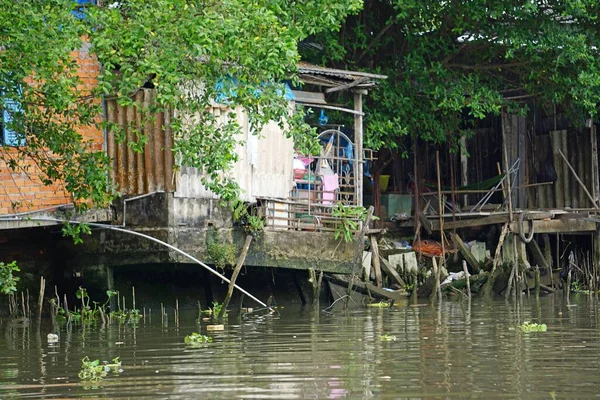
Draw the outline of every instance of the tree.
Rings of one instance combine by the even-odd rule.
[[[526,100],[533,100],[543,105],[560,104],[574,116],[573,122],[583,122],[585,118],[597,116],[600,84],[600,24],[599,20],[600,4],[594,0],[539,0],[533,1],[511,0],[366,0],[363,11],[357,15],[348,17],[340,30],[321,32],[310,39],[323,45],[323,52],[304,55],[329,66],[378,70],[390,77],[369,97],[365,144],[376,149],[384,147],[406,153],[407,136],[435,142],[455,142],[460,136],[467,134],[472,123],[491,114],[499,114],[503,106],[522,111]]]
[[[47,185],[62,181],[78,210],[107,205],[117,194],[107,179],[110,164],[105,153],[83,138],[81,129],[92,125],[108,129],[121,140],[125,138],[118,126],[110,126],[102,117],[102,98],[113,97],[122,105],[133,105],[132,96],[143,85],[154,87],[157,94],[152,104],[142,111],[148,116],[157,111],[179,111],[171,123],[175,133],[174,147],[184,164],[200,168],[205,173],[205,184],[225,200],[235,199],[238,186],[224,174],[236,159],[234,148],[239,130],[235,122],[219,126],[206,110],[214,99],[225,90],[229,104],[245,106],[256,132],[269,120],[278,121],[303,149],[314,147],[313,133],[303,122],[301,113],[289,114],[289,107],[282,95],[282,81],[293,79],[298,59],[297,43],[309,35],[337,26],[348,15],[358,10],[361,0],[286,1],[281,0],[121,0],[98,6],[92,4],[80,5],[72,0],[20,1],[0,0],[0,91],[8,128],[15,133],[17,144],[24,141],[26,145],[0,152],[12,170],[28,173],[23,160],[33,160],[40,170],[42,181]],[[84,46],[89,46],[89,53],[101,63],[102,70],[95,84],[86,86],[78,75],[78,66],[72,54]],[[139,131],[130,146],[140,152],[146,139],[145,132]]]

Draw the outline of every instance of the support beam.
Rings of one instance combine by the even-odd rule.
[[[474,273],[479,273],[480,269],[480,265],[471,252],[467,247],[461,237],[457,234],[452,233],[451,236],[452,241],[458,248],[461,254],[465,259],[468,264],[472,267]]]
[[[363,201],[362,197],[363,193],[363,120],[362,93],[354,92],[354,133],[355,149],[356,153],[355,157],[357,164],[355,182],[355,188],[356,202],[357,206],[363,206]]]
[[[533,240],[527,244],[532,254],[537,265],[547,271],[550,270],[550,266],[547,259],[546,259],[544,254],[535,240]]]

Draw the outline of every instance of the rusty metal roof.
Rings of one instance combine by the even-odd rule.
[[[358,87],[366,87],[373,86],[377,80],[382,80],[387,79],[386,75],[375,74],[357,71],[352,71],[336,69],[318,66],[302,61],[298,63],[298,69],[301,80],[307,83],[328,86],[336,86],[345,83],[361,80],[361,84],[355,85]]]

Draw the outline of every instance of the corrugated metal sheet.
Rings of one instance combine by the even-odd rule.
[[[557,179],[553,185],[542,186],[533,188],[535,199],[534,205],[541,208],[587,208],[594,207],[582,188],[558,152],[558,148],[561,150],[587,189],[592,193],[593,183],[591,144],[592,137],[589,129],[582,131],[570,131],[564,130],[551,132],[548,134],[535,137],[533,154],[534,160],[534,167],[538,175],[537,180],[541,182],[550,180],[543,175],[549,175],[549,170],[553,170]]]
[[[107,151],[112,160],[112,167],[111,178],[123,195],[137,195],[160,191],[174,192],[175,188],[173,172],[174,160],[172,149],[172,134],[169,128],[170,115],[166,113],[157,113],[148,118],[144,118],[140,109],[150,104],[156,91],[149,89],[140,89],[135,96],[135,102],[140,105],[139,109],[133,106],[122,107],[114,100],[107,101],[107,117],[109,122],[116,123],[126,131],[126,142],[120,142],[116,140],[114,133],[109,132],[107,136]],[[141,153],[135,152],[126,144],[136,140],[136,133],[141,129],[148,139]]]
[[[281,129],[275,123],[271,123],[262,129],[260,136],[254,136],[250,129],[246,113],[239,106],[236,110],[238,122],[243,130],[241,134],[243,141],[236,149],[239,158],[229,175],[241,186],[243,200],[253,202],[258,197],[264,197],[287,198],[293,186],[292,162],[294,154],[293,141],[285,136]],[[183,166],[177,177],[177,186],[176,197],[216,198],[216,196],[201,184],[201,175],[197,169]],[[212,108],[211,112],[223,122],[227,121],[229,110],[217,106]]]

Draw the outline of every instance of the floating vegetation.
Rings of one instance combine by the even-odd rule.
[[[381,308],[388,308],[390,307],[390,303],[381,301],[382,302],[374,303],[367,304],[368,307]]]
[[[195,333],[195,332],[191,334],[186,336],[184,340],[185,344],[190,345],[198,345],[202,344],[211,343],[213,339],[211,337],[197,333]]]
[[[78,376],[82,381],[98,382],[105,378],[110,372],[117,374],[122,372],[121,365],[121,361],[119,361],[119,357],[112,359],[112,362],[105,361],[101,363],[98,359],[91,361],[87,356],[82,359],[82,366]]]
[[[529,323],[531,322],[524,322],[523,324],[518,327],[525,333],[542,332],[546,332],[547,330],[547,325],[545,324]]]
[[[382,341],[396,341],[397,339],[397,337],[393,335],[383,334],[384,335],[380,335],[379,338]]]

